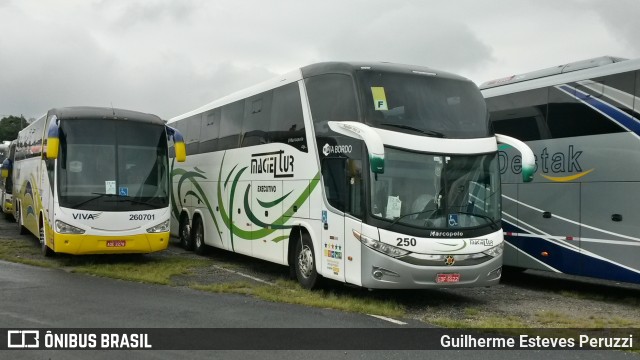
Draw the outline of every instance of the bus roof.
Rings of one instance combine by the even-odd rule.
[[[314,76],[333,73],[344,74],[351,74],[357,70],[380,70],[389,72],[437,75],[439,77],[468,81],[472,83],[469,79],[450,73],[422,66],[407,65],[384,62],[322,62],[305,66],[274,78],[216,100],[196,109],[175,117],[169,120],[170,123],[204,112],[235,101],[240,100],[289,83]]]
[[[572,82],[636,70],[640,69],[640,59],[636,59],[628,60],[620,58],[608,57],[601,57],[592,59],[580,61],[560,66],[556,68],[545,69],[514,76],[507,78],[489,81],[482,84],[480,88],[485,98],[545,87],[565,83]],[[557,69],[556,73],[552,73],[551,69]]]
[[[478,87],[482,90],[489,88],[521,82],[539,78],[552,76],[560,74],[597,67],[611,64],[627,60],[628,59],[609,56],[603,56],[595,58],[573,62],[539,70],[492,80],[483,83]]]
[[[60,119],[102,119],[129,120],[162,125],[166,122],[156,115],[129,110],[115,108],[97,107],[82,106],[80,107],[74,107],[54,108],[48,111],[48,115],[55,115]]]

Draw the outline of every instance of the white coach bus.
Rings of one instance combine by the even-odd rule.
[[[486,82],[481,88],[491,114],[494,131],[520,139],[532,148],[537,159],[537,174],[532,184],[521,185],[512,163],[519,156],[508,149],[499,152],[503,187],[503,217],[506,236],[505,265],[527,269],[534,269],[628,282],[640,283],[640,148],[640,59],[628,60],[611,57],[598,57]]]
[[[179,133],[165,125],[164,121],[154,115],[119,109],[86,107],[54,108],[21,131],[18,135],[13,165],[14,183],[13,195],[15,214],[22,233],[30,232],[40,239],[43,255],[48,256],[56,252],[74,254],[145,253],[166,249],[169,241],[170,193],[168,151],[168,137],[174,137],[176,159],[184,162],[184,147]]]
[[[321,277],[370,288],[420,288],[462,286],[486,286],[498,283],[501,275],[503,240],[500,203],[500,180],[497,153],[498,139],[523,151],[523,177],[530,180],[533,169],[533,153],[520,141],[491,133],[485,103],[478,88],[469,80],[429,68],[381,63],[347,63],[335,62],[310,65],[251,88],[225,97],[168,122],[184,134],[189,160],[172,168],[173,198],[172,234],[179,236],[183,246],[202,252],[208,245],[289,266],[303,287],[313,288]]]

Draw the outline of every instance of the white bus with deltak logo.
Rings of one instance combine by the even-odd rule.
[[[87,107],[54,108],[21,131],[18,136],[13,166],[14,184],[13,198],[16,217],[22,233],[30,232],[39,238],[44,256],[49,256],[55,253],[81,254],[148,253],[165,249],[169,241],[170,200],[168,138],[174,137],[176,160],[184,161],[184,144],[179,133],[165,125],[164,121],[154,115],[119,109]]]
[[[377,63],[354,63],[332,62],[307,66],[246,90],[228,96],[171,120],[170,124],[185,134],[188,161],[172,166],[173,202],[172,231],[185,247],[201,252],[212,246],[289,266],[303,287],[313,288],[322,277],[369,288],[421,288],[463,286],[486,286],[498,283],[501,275],[503,242],[500,205],[500,178],[497,155],[498,141],[513,145],[524,152],[522,166],[525,179],[531,178],[534,163],[531,151],[521,141],[491,133],[485,103],[478,89],[469,79],[423,67]]]
[[[629,282],[640,283],[640,179],[640,59],[630,60],[611,57],[599,57],[490,81],[481,86],[490,112],[494,130],[525,141],[533,150],[537,160],[537,174],[533,182],[523,186],[519,180],[519,155],[508,149],[499,152],[503,185],[503,216],[506,233],[505,265],[526,269],[534,269]]]

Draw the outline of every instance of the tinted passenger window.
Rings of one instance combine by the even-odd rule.
[[[186,145],[186,150],[188,155],[194,155],[200,153],[198,148],[200,139],[201,121],[202,115],[198,114],[187,119],[187,129],[185,141]]]
[[[240,134],[242,127],[242,122],[244,111],[244,101],[241,100],[222,107],[221,116],[220,133],[218,143],[218,149],[223,150],[237,148],[238,146]]]
[[[486,99],[487,105],[490,112],[490,118],[495,133],[511,136],[523,141],[530,141],[548,138],[548,132],[546,120],[547,116],[548,89],[544,88],[494,97]]]
[[[336,74],[329,74],[308,78],[305,82],[315,129],[317,135],[329,132],[327,121],[358,121],[357,103],[356,101],[352,78],[348,75]]]
[[[269,131],[269,141],[272,142],[288,144],[304,152],[308,152],[300,94],[298,83],[292,83],[273,90],[273,99],[271,117],[271,125]]]
[[[582,102],[576,98],[577,93],[575,87],[564,84],[550,87],[549,96],[549,110],[548,125],[552,138],[559,138],[594,135],[621,132],[625,130],[620,126],[597,111]]]
[[[203,119],[202,124],[199,149],[200,153],[212,152],[217,150],[217,144],[219,132],[221,116],[221,109],[217,108],[208,112],[203,115]]]
[[[270,91],[251,97],[245,100],[243,130],[242,147],[264,144],[267,144],[267,136],[269,128],[271,115],[271,106],[272,92]]]

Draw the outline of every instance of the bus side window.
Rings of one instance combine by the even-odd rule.
[[[241,145],[243,147],[266,144],[268,140],[268,132],[271,120],[271,111],[272,91],[268,91],[251,97],[245,100],[244,112],[244,116]]]
[[[281,143],[290,145],[303,152],[307,152],[308,150],[306,138],[304,121],[299,87],[298,83],[291,83],[278,88],[274,90],[271,117],[271,125],[269,129],[269,142],[274,143]]]
[[[218,143],[218,150],[225,150],[238,148],[240,135],[242,127],[244,111],[244,100],[240,100],[233,103],[225,105],[222,108],[220,128]]]
[[[306,87],[312,116],[316,133],[316,136],[328,133],[329,129],[327,123],[329,121],[358,121],[357,103],[352,79],[350,76],[341,74],[327,74],[311,77],[305,80]]]
[[[203,119],[202,124],[200,137],[199,152],[202,153],[212,152],[217,150],[218,138],[220,126],[221,114],[221,109],[217,108],[208,112],[203,115]]]
[[[203,115],[199,114],[186,119],[187,125],[186,140],[185,138],[186,150],[188,155],[194,155],[199,153],[199,145],[201,129],[201,124],[202,116]]]
[[[512,94],[506,97],[502,96],[486,99],[488,108],[491,113],[490,118],[493,129],[495,133],[501,134],[514,137],[522,141],[533,141],[548,138],[547,115],[548,89],[544,88]]]

